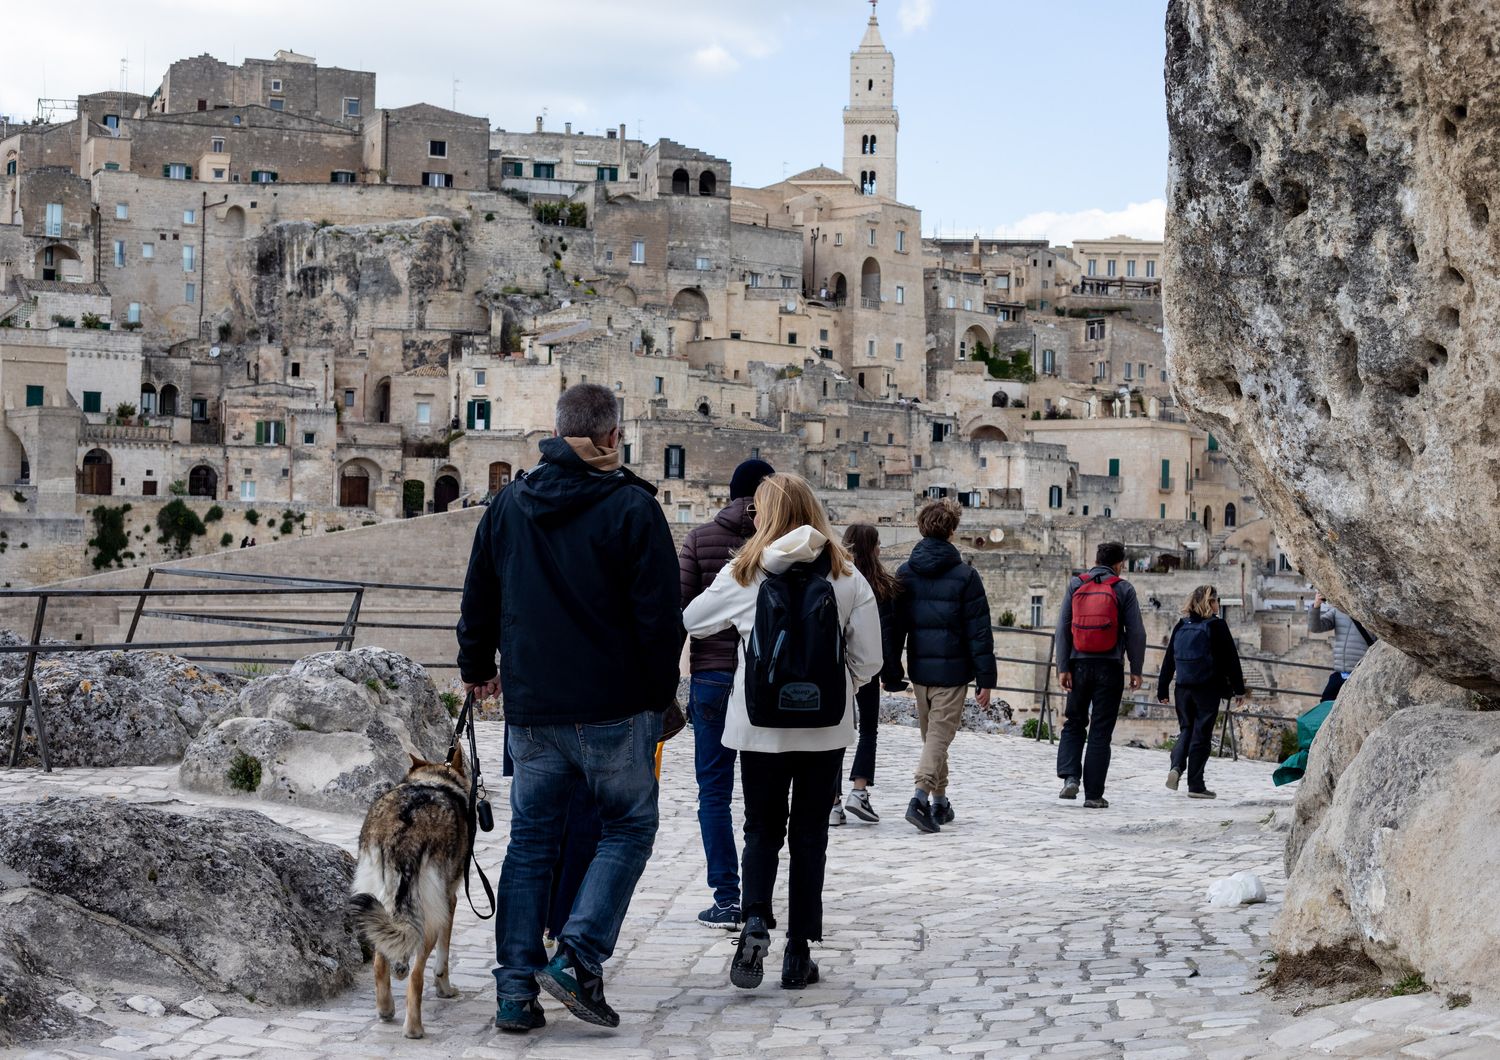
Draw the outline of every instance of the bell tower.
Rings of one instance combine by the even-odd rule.
[[[850,58],[850,101],[843,113],[844,135],[844,173],[859,186],[863,193],[893,199],[897,196],[897,140],[899,117],[893,101],[894,58],[881,39],[876,13],[877,0],[870,0],[872,10],[863,39]]]

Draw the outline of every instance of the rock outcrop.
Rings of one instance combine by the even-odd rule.
[[[1500,9],[1452,0],[1323,0],[1291,7],[1273,0],[1171,0],[1168,16],[1167,99],[1171,141],[1165,303],[1169,357],[1180,398],[1219,439],[1311,580],[1375,632],[1450,682],[1491,693],[1500,691],[1500,608],[1493,607],[1492,586],[1500,582],[1500,359],[1493,340],[1500,301],[1489,200],[1500,195],[1500,75],[1487,28]]]
[[[350,854],[280,826],[254,811],[218,810],[188,815],[102,798],[52,798],[0,810],[0,1040],[62,1036],[79,1031],[77,1016],[53,1000],[73,990],[102,1005],[140,994],[177,1003],[205,994],[232,994],[286,1004],[315,1003],[351,986],[363,960],[346,905],[354,864]]]
[[[230,707],[236,700],[241,680],[211,672],[177,657],[157,652],[92,652],[38,657],[35,673],[46,721],[52,764],[59,767],[79,766],[100,767],[177,763],[209,717]],[[25,656],[9,655],[10,664],[0,677],[0,700],[19,697],[23,668],[13,663]],[[22,742],[23,762],[39,762],[34,732],[29,724]],[[0,706],[0,730],[7,747],[14,711]]]
[[[379,648],[362,648],[349,652],[321,653],[302,659],[287,671],[252,681],[242,691],[237,702],[213,719],[187,750],[180,771],[182,782],[191,789],[222,794],[245,793],[258,798],[362,815],[374,799],[400,781],[409,768],[409,753],[433,760],[445,753],[453,722],[426,670],[405,657]]]

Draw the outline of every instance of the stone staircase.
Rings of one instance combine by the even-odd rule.
[[[29,299],[23,299],[7,309],[0,310],[0,320],[8,319],[12,327],[19,328],[26,328],[32,319],[35,309],[35,304]]]

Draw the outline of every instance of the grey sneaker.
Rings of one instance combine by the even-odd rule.
[[[867,790],[861,789],[853,789],[844,802],[844,809],[856,818],[869,823],[879,823],[880,819],[877,813],[873,810]]]
[[[1096,798],[1085,799],[1084,808],[1095,809],[1102,809],[1110,807],[1107,799],[1100,797]]]
[[[846,824],[846,818],[844,809],[841,804],[836,804],[831,807],[829,818],[829,826],[832,827],[842,826]]]
[[[1181,771],[1176,768],[1171,768],[1168,773],[1165,786],[1169,789],[1174,791],[1178,790],[1181,775]]]
[[[1069,777],[1065,778],[1063,786],[1059,794],[1059,798],[1064,799],[1076,799],[1080,788],[1080,783],[1078,778]]]
[[[1188,791],[1188,797],[1194,799],[1216,799],[1216,793],[1206,789],[1201,791]]]

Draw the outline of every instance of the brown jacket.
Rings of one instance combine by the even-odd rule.
[[[731,502],[712,521],[689,532],[679,553],[681,600],[683,608],[709,587],[720,570],[726,566],[733,553],[755,532],[752,518],[747,509],[752,498],[741,498]],[[690,643],[690,669],[692,673],[736,671],[740,636],[732,629]]]

